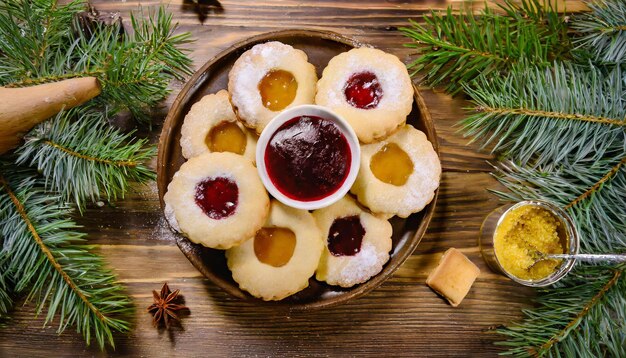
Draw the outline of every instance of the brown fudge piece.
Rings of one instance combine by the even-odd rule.
[[[473,283],[480,273],[480,269],[468,259],[465,255],[455,248],[450,248],[443,255],[438,266],[431,272],[426,281],[427,285],[436,292],[445,297],[453,307],[458,306],[469,291]]]

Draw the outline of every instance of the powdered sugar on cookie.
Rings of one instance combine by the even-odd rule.
[[[315,67],[307,61],[307,56],[303,51],[295,49],[291,46],[275,41],[256,45],[249,50],[243,53],[233,66],[229,74],[228,88],[231,95],[231,101],[241,121],[248,127],[253,129],[259,134],[265,126],[279,111],[273,111],[264,106],[259,87],[260,82],[271,70],[281,70],[291,74],[297,83],[297,87],[294,98],[284,109],[301,104],[312,104],[314,100],[317,77]]]
[[[404,64],[395,56],[374,48],[358,48],[338,55],[331,59],[317,85],[316,103],[330,108],[344,117],[351,125],[362,142],[367,143],[384,138],[406,122],[406,118],[412,109],[413,97],[413,89],[411,80]],[[352,77],[362,75],[373,78],[380,87],[375,105],[360,107],[348,97],[349,83]],[[369,89],[366,81],[362,88],[358,88],[353,92],[361,95]]]
[[[358,177],[350,191],[356,195],[359,202],[367,207],[374,213],[386,215],[397,215],[404,218],[413,213],[421,211],[433,198],[435,191],[439,185],[441,173],[441,165],[437,154],[425,134],[407,124],[391,136],[383,141],[361,146],[361,164]],[[400,186],[390,184],[382,181],[374,175],[371,168],[372,158],[388,143],[394,143],[406,153],[412,162],[413,168],[405,183]]]

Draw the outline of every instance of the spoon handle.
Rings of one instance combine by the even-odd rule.
[[[568,259],[572,258],[578,260],[586,261],[591,262],[606,262],[619,263],[626,262],[626,254],[578,254],[574,255],[568,254],[549,254],[545,257],[556,259]]]

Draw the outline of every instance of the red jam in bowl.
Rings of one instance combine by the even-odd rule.
[[[350,148],[347,140],[339,128],[332,121],[316,116],[298,116],[287,121],[279,127],[270,139],[265,151],[264,160],[268,176],[276,188],[284,195],[291,199],[308,202],[319,200],[331,195],[339,189],[347,178],[352,160]]]

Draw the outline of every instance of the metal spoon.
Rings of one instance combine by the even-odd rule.
[[[549,259],[572,259],[595,263],[599,262],[620,263],[626,262],[626,254],[545,254],[538,251],[538,257],[536,262]]]

